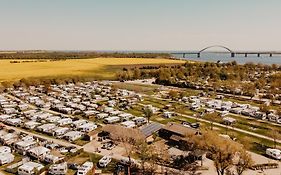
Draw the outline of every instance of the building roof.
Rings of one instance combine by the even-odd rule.
[[[152,123],[151,123],[148,125],[143,126],[140,130],[142,134],[146,137],[149,137],[151,135],[155,132],[159,131],[162,127],[163,126],[159,123],[154,122]]]
[[[51,165],[49,169],[62,169],[67,168],[67,163],[66,162],[62,162],[64,163],[56,164]]]
[[[16,143],[16,145],[23,147],[24,147],[35,144],[37,142],[30,140],[26,141],[21,141]]]
[[[69,137],[74,137],[75,136],[83,134],[82,133],[78,131],[71,131],[67,132],[64,136]]]
[[[8,158],[9,159],[10,158],[14,158],[15,156],[11,153],[0,153],[0,160],[6,160]]]
[[[38,147],[31,148],[28,152],[31,152],[37,155],[40,155],[50,151],[49,149],[42,146],[38,146]]]
[[[173,123],[169,123],[163,127],[163,129],[174,133],[175,134],[182,136],[185,136],[189,134],[196,134],[197,130],[194,130],[196,129],[186,127],[181,124]]]
[[[27,162],[25,163],[18,168],[30,171],[33,171],[35,167],[36,168],[39,170],[43,168],[44,166],[41,164],[34,162]]]
[[[230,117],[226,117],[222,119],[224,120],[223,121],[232,123],[236,122],[236,119]]]

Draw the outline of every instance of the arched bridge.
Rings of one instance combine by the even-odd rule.
[[[212,48],[221,48],[226,50],[230,52],[231,54],[232,52],[232,50],[227,47],[220,45],[214,45],[206,47],[198,52],[199,53],[204,52],[204,51],[209,49]]]
[[[273,52],[269,51],[259,52],[250,52],[252,51],[245,52],[247,51],[243,52],[236,52],[229,48],[225,46],[221,45],[211,45],[213,46],[209,46],[202,49],[197,52],[182,52],[170,53],[173,54],[179,54],[183,56],[184,59],[186,55],[197,55],[198,58],[200,58],[202,52],[203,52],[209,49],[214,48],[221,48],[225,50],[230,53],[231,57],[235,57],[235,55],[244,55],[246,57],[249,55],[257,55],[257,57],[259,57],[263,54],[264,55],[266,54],[270,56],[268,57],[272,57],[274,53],[275,54],[281,54],[281,52]]]

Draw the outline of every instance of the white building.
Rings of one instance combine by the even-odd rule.
[[[78,128],[78,127],[87,123],[89,123],[87,122],[89,121],[82,119],[75,121],[71,124],[76,128]]]
[[[10,153],[0,153],[0,165],[2,165],[10,163],[14,161],[14,155]]]
[[[69,131],[71,132],[67,132],[66,135],[65,133],[63,137],[68,140],[70,141],[74,141],[82,137],[83,133],[78,131]]]
[[[7,118],[6,123],[13,126],[19,126],[22,122],[23,121],[19,118],[10,119],[12,118],[8,119]]]
[[[53,130],[53,135],[56,136],[60,136],[64,134],[70,130],[69,128],[65,127],[59,127]]]
[[[1,146],[0,149],[0,154],[7,153],[11,153],[11,148],[7,146]]]
[[[84,111],[84,116],[87,117],[93,116],[98,113],[96,112],[98,111],[92,110],[87,110],[89,111]]]
[[[66,162],[62,162],[64,163],[56,164],[51,165],[48,172],[53,175],[64,175],[66,174],[68,169],[67,167],[67,163]]]
[[[47,123],[49,124],[44,124],[40,126],[37,127],[38,130],[42,132],[48,132],[56,127],[56,125],[51,123]]]
[[[109,116],[109,114],[105,113],[100,113],[96,115],[98,119],[103,119]]]
[[[67,125],[72,123],[72,119],[70,118],[64,118],[57,121],[57,122],[59,126]]]
[[[59,121],[61,118],[58,116],[52,116],[48,118],[45,120],[51,123],[53,123]]]
[[[44,158],[44,161],[48,163],[53,163],[51,164],[56,163],[64,159],[64,156],[59,156],[51,154],[47,154]]]
[[[15,133],[9,133],[5,135],[1,135],[0,138],[1,142],[3,143],[7,143],[11,140],[15,139],[17,136]]]
[[[35,168],[38,172],[39,171],[43,168],[45,167],[41,164],[33,162],[27,162],[25,163],[18,168],[18,175],[32,175],[36,172],[34,172]]]
[[[136,125],[134,121],[125,121],[121,123],[121,125],[127,128],[132,128],[136,127]]]
[[[36,147],[36,142],[34,141],[19,141],[21,142],[17,142],[15,145],[16,150],[21,153],[24,153],[28,150],[34,147],[35,145]]]
[[[0,115],[0,121],[3,122],[12,117],[9,115],[2,114],[4,115]]]
[[[89,132],[97,128],[97,125],[91,122],[89,123],[87,123],[82,125],[78,127],[79,130],[85,132]]]
[[[89,172],[93,167],[93,162],[87,162],[89,161],[86,162],[81,166],[78,168],[77,175],[86,175],[88,172],[89,174]]]
[[[114,117],[109,117],[104,119],[104,123],[111,124],[116,123],[120,121],[120,117],[116,116],[112,116]]]
[[[24,123],[24,127],[28,129],[33,129],[38,126],[40,125],[40,123],[33,121],[29,121]]]
[[[50,150],[49,149],[42,146],[38,146],[33,148],[32,148],[28,150],[29,155],[35,158],[40,159],[38,158],[43,158],[48,154],[50,154]]]
[[[136,125],[140,126],[138,125],[142,125],[146,123],[147,123],[147,119],[143,117],[137,117],[132,120],[136,123]]]

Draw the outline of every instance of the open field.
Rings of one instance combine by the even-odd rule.
[[[93,59],[76,59],[57,61],[36,62],[30,62],[10,63],[11,60],[0,60],[0,67],[1,65],[0,74],[0,81],[11,81],[18,80],[23,78],[44,77],[52,77],[63,76],[67,77],[71,75],[72,76],[81,76],[90,77],[98,79],[113,79],[116,71],[120,70],[120,68],[124,66],[141,65],[178,64],[184,63],[184,61],[179,60],[159,59],[133,58],[97,58]]]

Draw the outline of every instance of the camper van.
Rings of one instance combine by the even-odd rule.
[[[281,151],[277,149],[273,149],[269,148],[267,149],[266,150],[266,154],[271,157],[278,160],[281,160]]]
[[[99,161],[99,166],[101,167],[105,167],[111,162],[112,158],[109,156],[106,156],[102,157]]]
[[[83,165],[78,168],[77,175],[85,175],[89,173],[89,172],[93,167],[93,163],[91,162],[85,162]]]
[[[114,116],[113,117],[109,117],[104,119],[104,123],[109,124],[111,124],[116,123],[120,121],[120,117]]]

